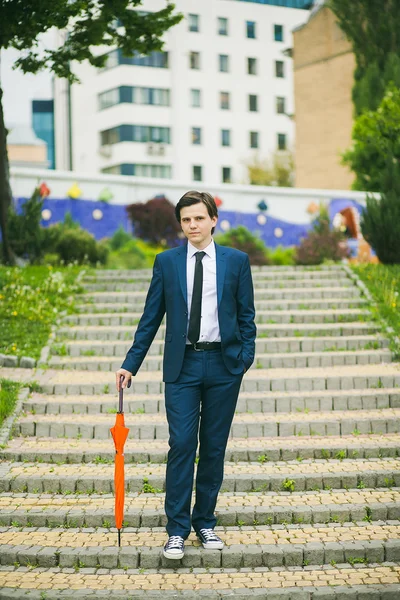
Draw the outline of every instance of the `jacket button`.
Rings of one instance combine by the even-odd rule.
[[[182,334],[182,337],[186,337],[186,334]]]

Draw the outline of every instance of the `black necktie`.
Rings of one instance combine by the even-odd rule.
[[[202,260],[206,252],[196,252],[195,256],[196,260],[193,289],[191,307],[188,334],[188,338],[191,343],[194,344],[199,340],[200,333],[201,311],[202,298],[203,276],[203,271]]]

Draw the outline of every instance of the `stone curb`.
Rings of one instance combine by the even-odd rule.
[[[216,510],[217,522],[218,526],[228,527],[264,525],[269,524],[312,524],[317,525],[335,523],[363,522],[366,517],[373,521],[400,521],[400,502],[380,502],[356,504],[329,504],[329,496],[327,496],[327,503],[323,505],[307,505],[301,504],[285,506],[250,506],[221,508]],[[34,507],[28,511],[24,509],[0,509],[0,527],[27,527],[54,528],[59,527],[88,528],[107,527],[114,522],[114,509],[96,509],[51,507],[47,509]],[[125,527],[143,528],[166,527],[166,517],[164,511],[157,509],[130,509],[125,509],[124,518]],[[156,495],[164,500],[164,494]]]
[[[12,414],[7,417],[4,421],[0,429],[0,446],[6,443],[10,437],[12,429],[17,420],[18,417],[22,410],[23,403],[28,397],[30,392],[28,387],[24,387],[19,390],[17,401]]]
[[[254,474],[228,475],[224,477],[221,490],[233,492],[283,491],[285,482],[293,482],[292,486],[295,491],[355,488],[362,486],[366,488],[400,487],[400,469],[380,469],[376,471],[321,472],[306,474],[297,473],[267,474],[260,473]],[[108,476],[70,475],[65,476],[59,479],[51,474],[36,476],[19,475],[14,477],[7,472],[0,481],[0,493],[7,492],[50,493],[91,493],[110,494],[113,489],[113,473]],[[165,475],[147,475],[147,470],[143,469],[143,475],[126,475],[125,480],[126,490],[130,492],[142,492],[145,482],[160,492],[165,490]],[[298,468],[301,472],[301,463]]]
[[[29,357],[24,356],[20,357],[13,355],[0,354],[0,367],[15,368],[26,368],[32,369],[36,367],[37,363],[36,359]]]
[[[0,600],[94,600],[104,598],[108,600],[111,596],[123,600],[162,600],[167,599],[196,600],[203,598],[207,600],[216,600],[228,598],[235,600],[248,600],[254,598],[258,600],[399,600],[400,584],[377,585],[366,585],[325,587],[302,587],[268,588],[268,590],[258,588],[205,590],[166,590],[154,591],[137,590],[133,591],[86,589],[64,590],[33,590],[6,588],[0,591]]]
[[[332,560],[336,563],[350,563],[354,560],[364,560],[368,563],[397,562],[400,560],[400,540],[376,541],[362,541],[355,542],[347,541],[342,542],[254,545],[239,544],[225,547],[222,551],[205,550],[201,547],[186,546],[184,559],[177,561],[173,561],[163,558],[161,547],[145,547],[127,546],[120,549],[114,546],[104,547],[78,547],[22,546],[0,545],[1,565],[6,566],[18,563],[22,566],[28,566],[72,568],[83,564],[87,568],[105,568],[109,569],[126,568],[156,569],[168,567],[209,568],[251,568],[264,567],[273,568],[329,564]]]

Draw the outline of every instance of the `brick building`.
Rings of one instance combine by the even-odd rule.
[[[293,34],[294,83],[296,132],[295,153],[296,186],[306,188],[339,189],[349,189],[353,180],[353,174],[344,166],[340,164],[340,153],[350,145],[351,139],[353,108],[351,95],[355,65],[355,58],[350,44],[339,27],[331,10],[322,3],[313,10],[308,21],[296,29]]]

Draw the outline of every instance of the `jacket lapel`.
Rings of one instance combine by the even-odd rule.
[[[223,246],[218,246],[220,245],[215,244],[216,254],[216,263],[217,285],[217,293],[218,307],[221,301],[226,270],[225,250]]]
[[[186,304],[187,304],[187,244],[186,244],[180,248],[177,254],[176,264],[178,272],[178,275],[182,293]]]

